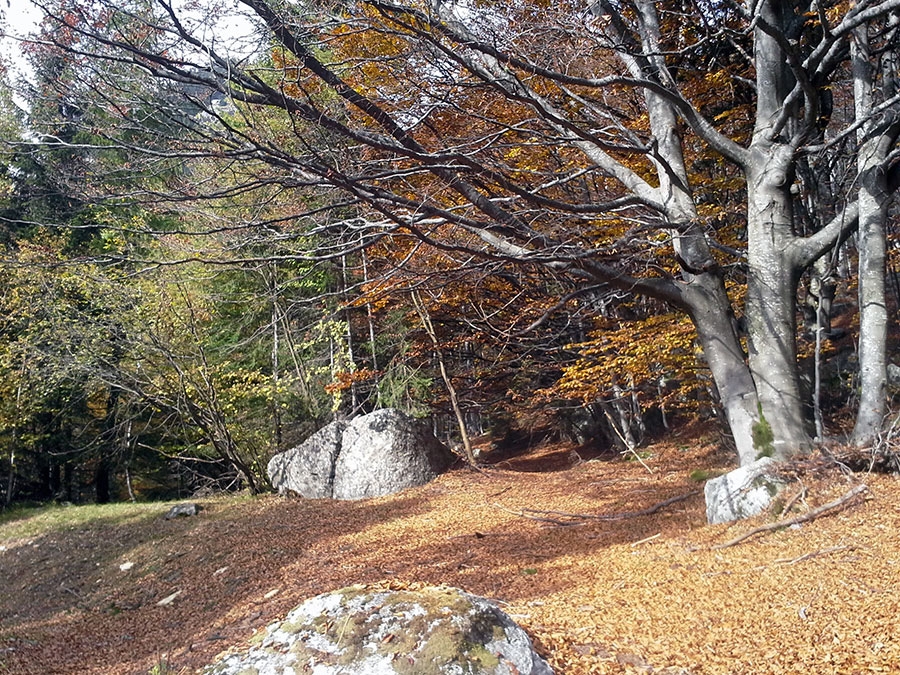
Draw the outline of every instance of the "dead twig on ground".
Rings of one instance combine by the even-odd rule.
[[[794,558],[784,559],[776,559],[773,564],[786,565],[791,565],[816,557],[846,550],[852,550],[853,547],[845,545],[840,546],[835,546],[810,552]]]
[[[801,500],[804,500],[807,494],[807,488],[803,485],[800,490],[792,497],[788,500],[783,508],[782,512],[782,516],[786,516],[797,502]]]
[[[676,496],[655,504],[648,508],[637,511],[612,514],[596,514],[574,513],[533,509],[527,508],[516,510],[511,509],[495,504],[496,507],[524,518],[561,526],[567,526],[580,525],[592,520],[607,521],[617,521],[651,515],[670,505],[686,500],[700,493],[699,489],[688,493]]]
[[[657,534],[650,536],[635,542],[632,542],[630,546],[634,547],[648,543],[660,537],[662,533],[657,533]]]
[[[855,498],[868,490],[867,484],[859,484],[839,498],[833,501],[816,508],[809,512],[796,517],[765,525],[755,528],[727,542],[713,546],[714,550],[723,549],[736,545],[757,534],[773,531],[812,520],[830,511],[844,507]]]

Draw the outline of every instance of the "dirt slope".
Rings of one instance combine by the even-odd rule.
[[[732,526],[706,526],[700,493],[643,516],[634,514],[665,500],[702,489],[693,471],[722,469],[728,462],[708,443],[677,441],[653,447],[642,463],[620,459],[580,462],[570,448],[551,447],[480,473],[457,469],[429,485],[391,497],[351,503],[274,498],[204,500],[204,511],[196,518],[164,521],[165,505],[147,505],[122,513],[23,537],[23,522],[0,524],[0,672],[20,675],[190,673],[312,595],[353,583],[444,583],[496,599],[528,630],[558,673],[863,673],[900,671],[900,481],[895,477],[829,475],[803,478],[809,495],[795,505],[793,516],[839,496],[861,479],[871,488],[864,498],[842,511],[801,526],[754,537],[739,546],[718,550],[712,546],[777,517],[770,515]],[[536,511],[626,516],[561,527],[562,516]]]

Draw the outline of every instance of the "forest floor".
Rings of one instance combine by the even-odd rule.
[[[701,490],[706,472],[725,472],[730,462],[711,439],[688,435],[652,445],[637,462],[618,456],[586,460],[570,446],[547,445],[478,473],[461,467],[426,485],[394,496],[355,502],[237,497],[203,499],[199,516],[165,521],[166,504],[56,507],[21,513],[0,523],[0,673],[20,675],[111,675],[192,673],[228,648],[244,646],[252,635],[312,595],[356,583],[447,584],[494,599],[525,628],[558,674],[649,673],[900,673],[900,477],[874,474],[846,475],[834,469],[805,475],[791,483],[785,495],[804,493],[786,517],[794,517],[835,499],[862,481],[869,489],[856,500],[813,521],[760,534],[727,549],[715,546],[780,517],[772,513],[731,525],[707,526]],[[549,512],[609,517],[572,518]],[[693,492],[650,513],[656,505]]]

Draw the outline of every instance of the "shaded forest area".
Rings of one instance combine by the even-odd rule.
[[[480,447],[503,455],[551,438],[639,457],[641,445],[691,420],[714,420],[737,465],[768,455],[787,459],[823,443],[850,443],[871,457],[896,443],[896,421],[889,406],[900,281],[895,193],[898,182],[900,2],[634,2],[475,4],[362,2],[339,5],[251,0],[192,11],[157,0],[47,0],[36,32],[15,42],[31,69],[27,77],[7,62],[0,91],[0,240],[0,489],[5,507],[14,502],[144,500],[223,490],[266,491],[265,463],[334,418],[391,406],[431,419],[436,433],[472,464]]]

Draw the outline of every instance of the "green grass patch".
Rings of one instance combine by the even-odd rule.
[[[111,525],[123,525],[145,519],[159,514],[164,505],[149,503],[133,503],[128,502],[100,505],[47,505],[38,507],[18,508],[5,512],[0,517],[0,539],[12,539],[25,538],[95,524],[99,521]]]
[[[195,501],[201,505],[203,515],[209,517],[211,508],[218,505],[233,506],[250,501],[256,498],[243,493],[194,500],[187,499],[162,502],[126,502],[106,504],[63,505],[55,504],[16,507],[0,512],[0,541],[27,538],[66,530],[99,525],[112,527],[136,524],[144,520],[163,517],[173,504]]]

